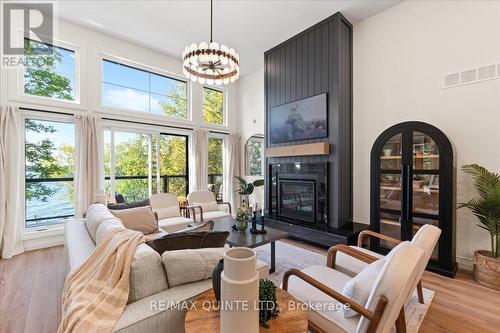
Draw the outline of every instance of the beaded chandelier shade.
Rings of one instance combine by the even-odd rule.
[[[184,49],[183,56],[183,71],[185,76],[193,81],[199,81],[202,85],[206,83],[210,85],[214,84],[218,85],[232,83],[238,79],[240,70],[239,63],[239,55],[234,49],[222,44],[213,41],[212,37],[213,25],[213,0],[211,0],[211,5],[210,42],[208,43],[203,41],[198,44],[194,43]]]

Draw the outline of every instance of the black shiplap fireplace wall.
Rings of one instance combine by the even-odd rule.
[[[270,208],[269,177],[270,165],[278,163],[320,163],[329,162],[328,189],[328,226],[332,228],[341,228],[352,220],[352,25],[340,13],[336,13],[292,38],[265,52],[265,93],[266,115],[266,147],[276,147],[318,142],[328,142],[330,146],[330,154],[325,156],[281,157],[266,158],[266,204]],[[275,106],[327,92],[329,138],[317,139],[274,144],[270,144],[269,125],[270,109]]]

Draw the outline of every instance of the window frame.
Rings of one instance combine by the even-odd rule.
[[[218,86],[208,85],[201,85],[201,115],[200,113],[201,123],[203,128],[211,128],[216,129],[227,128],[229,127],[227,107],[228,103],[227,98],[228,100],[228,91],[226,88]],[[208,122],[203,119],[204,110],[203,105],[204,107],[204,99],[203,97],[204,93],[204,89],[208,89],[224,93],[223,94],[223,124],[217,124]]]
[[[43,96],[39,96],[26,93],[24,89],[25,79],[24,80],[25,67],[23,63],[19,64],[16,72],[17,84],[14,92],[10,94],[12,99],[22,102],[29,102],[57,107],[61,107],[79,109],[84,109],[85,105],[81,102],[84,100],[82,92],[82,77],[81,64],[82,66],[81,49],[79,46],[59,40],[53,40],[52,44],[45,44],[54,47],[65,49],[74,52],[74,96],[74,100],[66,100]]]
[[[96,112],[105,113],[131,117],[139,119],[147,119],[161,121],[167,121],[180,124],[192,124],[193,119],[192,104],[192,86],[191,81],[180,75],[154,67],[120,57],[105,53],[99,53],[98,62],[98,67],[99,69],[97,74],[98,80],[98,88],[96,106]],[[180,118],[164,114],[164,115],[155,113],[123,108],[112,107],[103,105],[103,68],[104,61],[108,61],[116,63],[138,70],[158,75],[186,83],[186,98],[187,118]]]
[[[102,131],[110,131],[111,135],[110,142],[111,147],[110,156],[110,171],[109,176],[111,184],[110,192],[115,192],[116,188],[115,181],[115,158],[113,153],[114,151],[114,132],[121,132],[150,135],[155,137],[158,143],[162,134],[186,137],[187,143],[186,149],[187,153],[186,170],[187,187],[186,188],[187,194],[189,193],[190,163],[189,155],[191,154],[190,148],[190,144],[192,141],[192,131],[165,127],[153,125],[130,123],[108,120],[104,120],[102,127]],[[152,151],[153,149],[152,140],[149,141],[148,153],[150,157],[149,161],[151,161],[148,166],[148,192],[150,196],[153,192],[153,177],[156,181],[156,189],[157,193],[161,193],[160,182],[161,177],[159,167],[156,168],[156,173],[152,173],[152,162],[159,164],[159,157],[158,153],[154,162],[152,158]],[[105,179],[107,176],[105,173],[104,175]]]
[[[33,111],[23,110],[21,114],[22,131],[22,157],[21,166],[23,171],[23,175],[21,183],[21,193],[20,193],[22,205],[22,212],[23,220],[21,231],[22,239],[31,239],[30,235],[41,232],[48,233],[62,231],[64,228],[64,222],[57,224],[29,228],[26,226],[27,202],[25,192],[26,194],[26,151],[25,147],[26,139],[26,132],[25,125],[26,119],[67,123],[75,125],[75,143],[76,141],[76,125],[74,119],[74,115],[70,114],[61,114],[45,113]],[[73,175],[73,183],[75,180],[75,175]],[[66,219],[71,219],[71,217],[67,217]],[[76,163],[75,165],[75,172],[76,170]],[[76,155],[75,157],[75,163],[76,161]]]

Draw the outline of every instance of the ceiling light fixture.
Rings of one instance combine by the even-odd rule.
[[[239,63],[239,55],[234,49],[222,44],[222,46],[212,40],[213,22],[213,0],[210,0],[210,43],[204,41],[198,44],[194,43],[184,49],[183,56],[183,71],[185,76],[193,81],[198,81],[202,84],[206,83],[210,85],[214,84],[218,85],[232,83],[238,79],[240,70]]]

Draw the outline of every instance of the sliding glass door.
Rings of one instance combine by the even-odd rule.
[[[106,191],[114,196],[117,202],[130,202],[142,200],[155,193],[166,192],[172,193],[178,196],[186,196],[188,191],[188,135],[165,133],[150,131],[136,132],[111,128],[104,131],[104,141],[106,181],[105,180]]]

